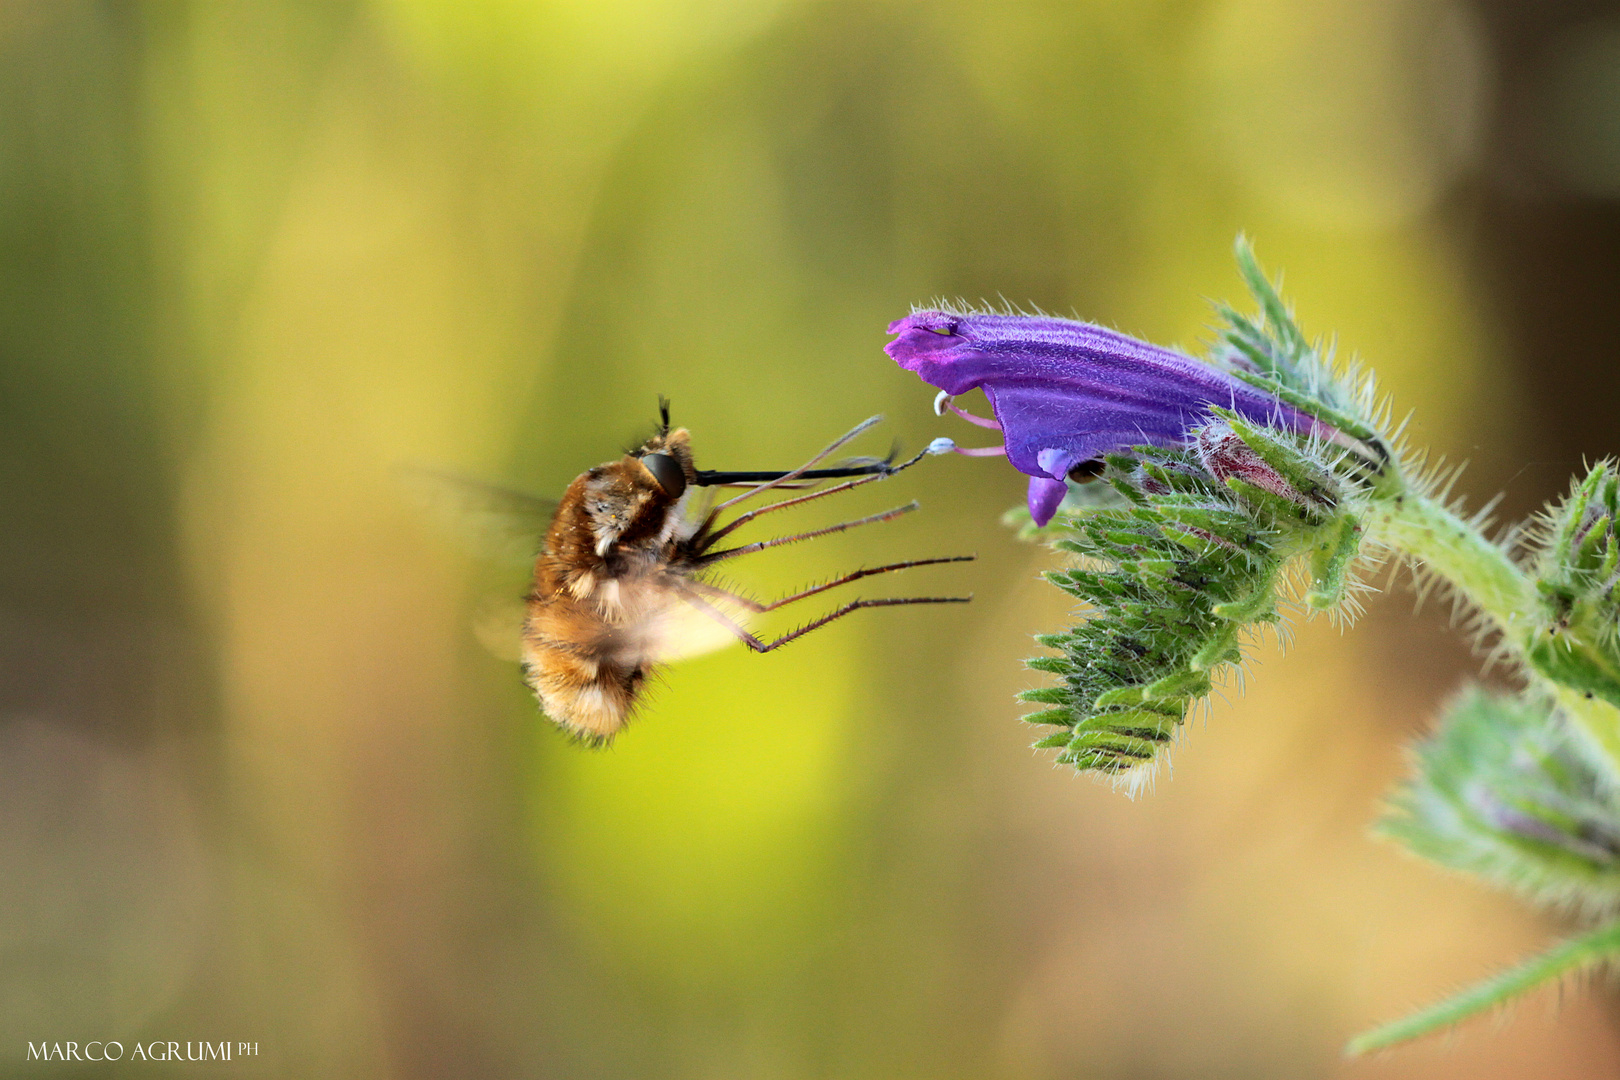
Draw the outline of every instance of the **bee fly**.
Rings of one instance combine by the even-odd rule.
[[[919,597],[855,599],[767,643],[742,625],[749,615],[766,613],[865,577],[926,565],[972,560],[973,556],[927,558],[860,569],[769,603],[759,603],[703,579],[712,566],[743,555],[896,518],[917,508],[917,503],[802,533],[721,548],[716,546],[736,529],[767,513],[788,508],[892,476],[924,455],[904,461],[859,459],[829,469],[813,467],[880,420],[876,416],[845,434],[799,468],[788,472],[720,472],[695,469],[688,430],[670,428],[668,402],[660,399],[660,428],[639,448],[583,473],[571,483],[557,506],[537,560],[520,642],[523,673],[546,715],[576,739],[603,745],[624,727],[649,676],[658,664],[706,649],[700,640],[716,629],[762,654],[862,608],[967,601],[969,597]],[[763,505],[719,524],[720,513],[748,499],[784,489],[807,488],[827,479],[842,483]],[[694,511],[690,505],[695,488],[743,488],[729,499]]]

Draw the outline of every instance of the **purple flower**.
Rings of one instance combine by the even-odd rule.
[[[942,391],[939,403],[977,424],[1002,430],[1004,446],[963,453],[1006,454],[1013,466],[1030,477],[1027,504],[1037,525],[1049,522],[1064,495],[1070,472],[1111,452],[1139,445],[1181,445],[1208,417],[1212,404],[1231,409],[1252,422],[1327,435],[1331,429],[1216,367],[1098,326],[1059,318],[923,311],[891,323],[888,331],[899,336],[884,349],[895,361]],[[995,414],[995,421],[972,416],[951,405],[949,398],[981,387]]]

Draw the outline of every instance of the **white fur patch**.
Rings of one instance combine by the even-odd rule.
[[[585,572],[573,580],[568,586],[568,590],[573,597],[578,600],[583,600],[590,596],[596,587],[596,578],[591,572]]]

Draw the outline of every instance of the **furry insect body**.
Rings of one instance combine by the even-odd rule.
[[[683,429],[657,435],[636,454],[593,468],[573,481],[562,498],[538,559],[521,643],[525,677],[547,715],[571,734],[591,743],[605,742],[621,729],[653,667],[671,651],[663,633],[674,610],[685,605],[676,589],[681,579],[696,572],[688,547],[699,525],[685,517],[690,488],[672,496],[642,462],[646,454],[659,453],[674,459],[688,481],[695,481],[687,432]]]
[[[701,574],[714,563],[742,554],[896,517],[916,508],[916,504],[813,531],[716,551],[714,545],[736,528],[759,515],[884,478],[914,463],[864,462],[819,471],[810,467],[877,421],[875,417],[838,440],[800,469],[785,473],[700,472],[694,467],[688,431],[668,428],[667,408],[659,432],[636,451],[587,471],[573,481],[559,502],[537,561],[520,643],[524,676],[546,715],[576,739],[598,746],[609,741],[625,726],[654,670],[662,663],[701,651],[719,635],[739,640],[757,652],[769,651],[862,607],[965,601],[963,597],[928,597],[856,600],[768,644],[755,637],[742,625],[748,614],[765,612],[859,578],[915,566],[973,558],[968,556],[916,560],[857,571],[766,605],[704,582]],[[843,483],[762,506],[719,526],[719,511],[769,490],[807,486],[824,479],[842,479]],[[747,490],[713,508],[694,513],[689,503],[698,487],[739,486]]]

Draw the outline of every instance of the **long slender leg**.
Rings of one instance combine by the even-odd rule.
[[[943,603],[963,603],[971,601],[971,597],[928,597],[865,599],[850,602],[830,613],[768,643],[763,642],[700,597],[689,593],[683,593],[686,599],[696,607],[732,632],[734,636],[755,652],[766,653],[801,637],[839,618],[865,608]]]
[[[811,467],[863,431],[880,421],[882,416],[874,416],[839,438],[807,462],[792,471],[761,482],[731,482],[715,484],[714,487],[742,487],[748,489],[739,494],[707,509],[692,540],[698,551],[707,550],[719,537],[710,533],[722,511],[736,503],[772,489],[801,489],[814,486],[817,481],[794,481],[809,471]],[[884,465],[883,471],[870,474],[870,478],[883,478],[914,464],[924,454],[920,454],[896,467]],[[720,529],[719,536],[728,533],[744,520],[773,507],[766,507]],[[829,490],[845,490],[841,487]]]
[[[919,604],[962,603],[971,602],[972,596],[962,597],[920,597],[865,599],[850,602],[832,612],[801,627],[756,650],[760,652],[769,652],[833,621],[861,609]]]
[[[885,472],[866,475],[811,494],[783,500],[742,514],[716,531],[705,535],[699,545],[700,549],[706,549],[721,538],[747,522],[763,514],[797,505],[889,477],[915,464],[928,454],[926,449],[913,457],[890,468]],[[727,503],[717,506],[707,520],[706,525],[712,523],[714,517]],[[786,484],[778,487],[791,487],[796,485]]]
[[[827,489],[815,495],[785,500],[745,513],[715,532],[711,533],[722,509],[767,487],[783,490],[813,487],[815,482],[786,482],[786,476],[707,510],[692,542],[698,551],[705,550],[721,537],[761,514],[799,504],[821,496],[847,490],[860,484],[888,478],[916,464],[931,451],[927,448],[912,457],[896,465],[886,465],[879,471],[860,476],[856,480]],[[751,486],[738,483],[723,483],[714,486],[721,487]]]
[[[705,550],[734,530],[763,514],[801,504],[885,478],[885,474],[872,474],[818,491],[773,503],[742,514],[714,532],[704,535],[699,547]]]
[[[717,511],[790,481],[794,480],[860,434],[881,421],[882,416],[873,416],[838,438],[800,467],[774,480],[765,482],[750,489],[719,504],[715,509]]]
[[[726,481],[704,486],[719,488],[753,489],[759,487],[759,481]],[[795,482],[776,484],[777,489],[784,490],[800,490],[811,487],[821,481],[815,480],[802,480]],[[881,477],[889,474],[883,473],[875,473],[874,476]]]
[[[798,534],[765,540],[702,555],[697,561],[700,566],[705,566],[740,555],[845,531],[858,526],[891,520],[919,508],[920,503],[914,502],[877,514]]]
[[[976,555],[940,557],[904,561],[877,567],[860,569],[767,603],[761,603],[743,595],[706,582],[688,580],[685,586],[714,597],[719,597],[757,614],[773,611],[792,603],[867,577],[923,566],[947,563],[975,561]]]
[[[767,611],[767,606],[739,593],[705,582],[687,579],[679,590],[685,595],[689,590],[703,593],[709,596],[721,598],[755,613]]]
[[[760,606],[760,613],[772,611],[787,605],[863,578],[923,566],[948,563],[974,561],[977,556],[938,557],[905,561],[872,568],[863,568]]]

